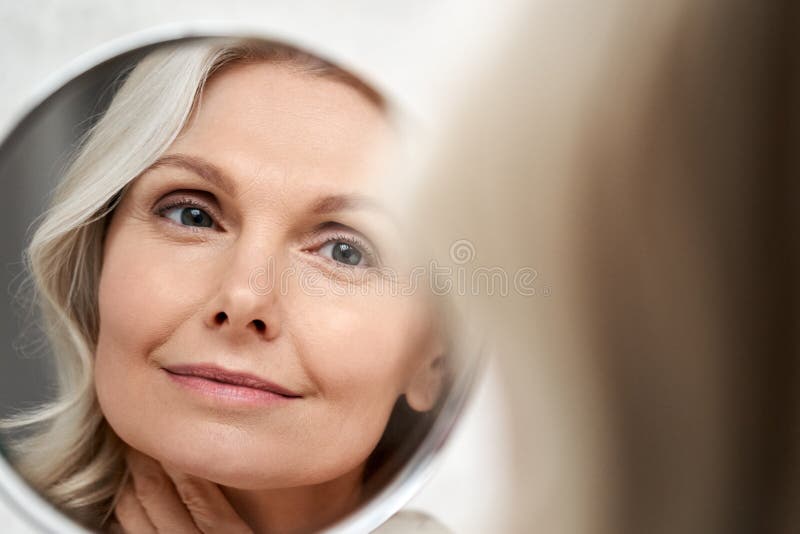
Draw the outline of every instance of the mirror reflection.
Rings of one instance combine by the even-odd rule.
[[[454,381],[451,341],[441,302],[421,277],[412,277],[414,249],[387,198],[386,177],[398,137],[386,99],[366,82],[332,62],[292,46],[248,38],[209,38],[158,46],[103,67],[113,83],[103,86],[89,116],[76,122],[85,130],[25,242],[21,295],[35,312],[42,339],[24,334],[15,347],[41,350],[39,358],[5,357],[3,376],[12,377],[16,363],[34,361],[49,373],[34,371],[25,394],[3,400],[3,447],[11,463],[28,482],[67,516],[93,531],[140,531],[313,532],[348,516],[378,494],[406,466],[435,423]],[[25,153],[17,144],[2,152],[6,161]]]

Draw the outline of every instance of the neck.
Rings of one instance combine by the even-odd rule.
[[[360,505],[363,467],[336,479],[319,485],[263,490],[245,490],[224,486],[220,486],[223,493],[240,516],[257,534],[282,533],[302,533],[315,532],[348,514]]]

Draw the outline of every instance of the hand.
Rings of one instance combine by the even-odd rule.
[[[215,534],[219,533],[254,534],[252,530],[236,512],[215,483],[175,471],[152,458],[130,447],[125,456],[131,475],[122,491],[114,512],[119,525],[111,528],[132,534]]]

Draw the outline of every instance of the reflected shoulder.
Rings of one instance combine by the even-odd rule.
[[[427,513],[414,510],[401,510],[394,515],[373,532],[373,534],[406,534],[412,532],[420,534],[453,534],[453,532]]]

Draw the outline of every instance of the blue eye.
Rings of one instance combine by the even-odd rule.
[[[319,254],[338,262],[346,265],[353,266],[363,265],[365,254],[357,247],[353,244],[346,241],[338,240],[330,240],[319,249]]]
[[[191,227],[204,227],[211,228],[214,224],[213,218],[204,210],[195,206],[184,203],[173,206],[168,206],[159,210],[162,215],[180,224]],[[177,217],[172,216],[171,213],[177,213]]]

